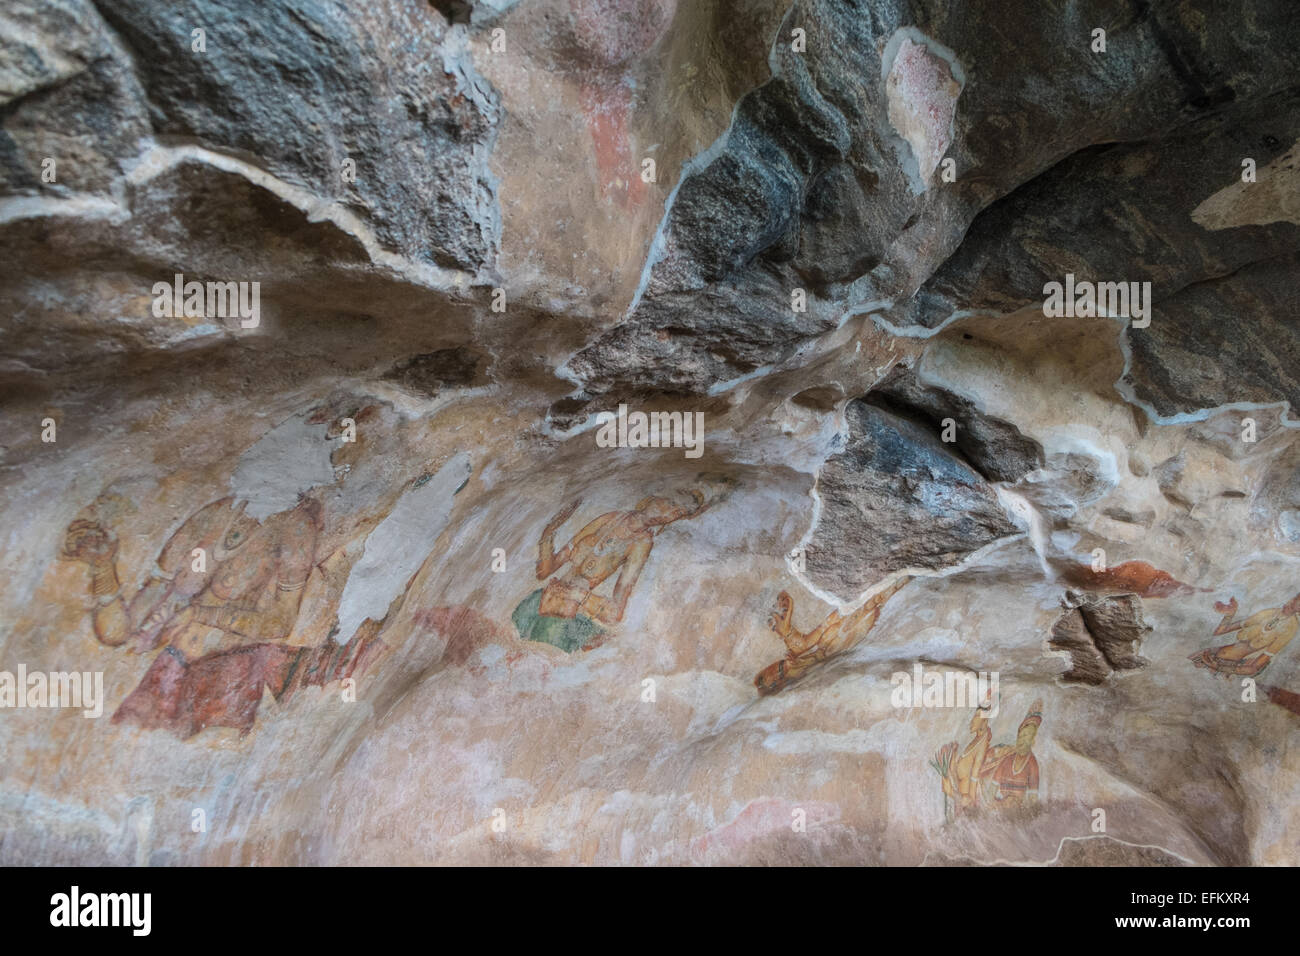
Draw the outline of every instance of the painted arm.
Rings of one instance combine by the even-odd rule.
[[[206,537],[223,519],[229,508],[229,498],[205,506],[189,518],[171,537],[158,557],[157,566],[149,581],[127,602],[123,599],[115,563],[118,541],[97,521],[77,520],[69,526],[62,555],[65,559],[85,561],[91,570],[91,593],[97,603],[93,616],[93,627],[97,640],[108,646],[119,646],[136,636],[129,650],[142,651],[157,646],[161,632],[188,602],[191,594],[201,586],[201,578],[191,582],[188,591],[178,590],[174,579],[189,557],[191,547]]]
[[[979,776],[984,777],[992,775],[1003,758],[1014,750],[1014,746],[1003,744],[991,745],[985,752],[983,765],[978,770]]]
[[[621,621],[628,601],[638,578],[646,563],[652,547],[652,540],[637,541],[629,549],[615,585],[612,601],[592,592],[583,600],[582,605],[597,621],[609,625],[616,624]]]
[[[92,615],[93,629],[97,640],[108,646],[119,646],[126,641],[131,629],[126,607],[120,593],[120,585],[115,565],[118,548],[118,541],[97,522],[82,519],[73,522],[68,529],[61,554],[61,559],[80,561],[86,564],[90,572],[90,593],[97,603]]]
[[[113,647],[120,646],[126,641],[131,629],[125,605],[120,593],[120,588],[114,563],[110,560],[106,565],[91,567],[91,593],[97,602],[92,617],[93,629],[97,640],[102,644]]]
[[[842,618],[837,611],[833,611],[824,623],[807,637],[808,646],[825,643],[824,652],[830,654],[839,653],[859,643],[876,625],[883,605],[893,594],[897,593],[910,578],[902,577],[870,598],[861,607]]]
[[[910,576],[904,576],[871,597],[857,610],[846,619],[847,630],[854,630],[864,626],[864,633],[874,627],[880,608],[910,580]]]
[[[1238,608],[1235,597],[1226,603],[1215,602],[1215,609],[1226,614],[1211,636],[1218,636],[1238,630],[1243,626],[1243,622],[1232,623]]]
[[[821,643],[828,627],[832,626],[839,620],[837,612],[833,611],[827,620],[809,632],[802,632],[791,626],[786,634],[782,635],[790,657],[795,658]]]
[[[781,591],[778,595],[775,609],[769,616],[768,625],[784,642],[791,657],[797,656],[812,645],[808,635],[793,626],[793,615],[794,601],[787,591]]]
[[[194,611],[195,620],[201,624],[228,632],[253,641],[273,641],[287,638],[296,621],[301,602],[304,582],[291,590],[279,584],[268,607],[260,609],[255,606],[220,606],[196,605]]]
[[[546,526],[539,541],[539,556],[536,568],[536,578],[543,581],[566,563],[571,557],[572,540],[557,553],[554,549],[554,535],[561,525],[570,518],[580,505],[582,500],[578,499],[570,503],[554,516]]]
[[[911,579],[908,575],[900,578],[873,596],[841,622],[836,636],[837,650],[843,650],[860,642],[875,626],[879,618],[883,605]],[[826,626],[828,627],[834,622],[829,618]],[[838,620],[837,613],[831,616]]]

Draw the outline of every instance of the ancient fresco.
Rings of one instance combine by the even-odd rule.
[[[293,0],[7,0],[0,30],[0,865],[209,866],[529,865],[1296,866],[1300,858],[1300,402],[1299,19],[1288,0],[972,3],[967,0]]]
[[[338,612],[350,575],[361,556],[357,548],[387,517],[382,509],[402,509],[404,493],[418,489],[434,476],[428,472],[414,479],[408,489],[386,485],[375,471],[376,451],[389,446],[402,428],[377,402],[337,395],[274,428],[242,456],[230,483],[237,492],[196,509],[162,544],[150,568],[127,567],[120,561],[118,532],[106,525],[103,512],[121,512],[120,496],[106,491],[67,527],[59,558],[84,565],[93,605],[89,615],[97,642],[133,655],[152,655],[152,662],[140,682],[115,711],[112,720],[167,730],[185,739],[210,726],[232,727],[245,734],[252,730],[264,691],[285,702],[301,688],[354,680],[388,649],[379,636],[391,608],[340,629]],[[312,622],[299,627],[305,592],[312,591]],[[128,505],[138,513],[144,501]]]
[[[1235,596],[1226,602],[1215,602],[1214,608],[1224,616],[1212,633],[1215,637],[1232,634],[1236,639],[1231,643],[1205,649],[1189,656],[1195,666],[1230,680],[1237,676],[1253,677],[1261,673],[1289,645],[1300,625],[1300,594],[1279,607],[1261,610],[1242,620],[1237,620],[1238,604]]]
[[[581,500],[566,505],[548,522],[539,540],[536,579],[547,583],[523,600],[511,616],[522,640],[548,643],[566,652],[595,649],[607,640],[609,630],[621,622],[630,596],[652,553],[657,533],[677,521],[693,519],[723,497],[730,485],[722,482],[722,493],[705,485],[680,491],[677,498],[648,496],[628,511],[608,512],[586,522],[568,543],[556,549],[555,534],[581,507]],[[597,588],[613,578],[612,594],[597,594]]]
[[[934,755],[930,766],[940,775],[946,819],[985,810],[1023,812],[1034,808],[1038,801],[1040,782],[1039,764],[1033,752],[1033,747],[1043,721],[1043,701],[1035,700],[1016,729],[1014,740],[995,744],[990,720],[980,708],[973,713],[969,726],[970,739],[963,744],[955,740],[944,744]]]
[[[908,577],[903,577],[873,595],[857,609],[844,616],[834,609],[823,622],[805,633],[794,626],[794,599],[787,591],[781,591],[768,621],[769,628],[779,636],[787,647],[786,656],[763,669],[753,680],[761,695],[773,694],[804,676],[818,664],[853,647],[865,638],[875,625],[886,601],[906,584]]]
[[[112,719],[168,729],[184,739],[209,726],[229,726],[246,732],[252,728],[264,687],[281,701],[301,686],[346,679],[365,668],[382,647],[375,637],[380,622],[371,622],[342,644],[327,637],[316,646],[293,646],[285,643],[295,624],[309,575],[316,569],[321,507],[310,497],[290,511],[277,513],[259,522],[246,514],[245,503],[226,498],[199,509],[166,542],[146,583],[128,597],[123,594],[116,566],[116,541],[100,524],[81,518],[69,527],[63,557],[86,563],[96,606],[92,616],[95,635],[102,644],[137,654],[157,653],[139,686],[121,704]]]

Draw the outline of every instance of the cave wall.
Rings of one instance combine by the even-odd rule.
[[[1105,0],[991,4],[888,0],[503,0],[464,2],[17,0],[0,19],[0,502],[0,862],[7,864],[746,863],[1296,865],[1300,823],[1300,654],[1300,498],[1295,396],[1299,25],[1285,0]],[[1147,314],[1045,314],[1048,283],[1150,283]],[[607,424],[621,406],[699,426],[676,447],[634,447]],[[34,691],[33,675],[76,673],[103,684],[93,717]],[[237,284],[224,309],[207,284]],[[970,676],[978,695],[948,693]]]

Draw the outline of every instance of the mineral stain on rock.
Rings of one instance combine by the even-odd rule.
[[[383,378],[397,383],[411,390],[429,397],[435,397],[445,390],[475,386],[485,381],[485,368],[488,363],[485,357],[463,346],[458,346],[413,356],[402,360],[384,373]]]

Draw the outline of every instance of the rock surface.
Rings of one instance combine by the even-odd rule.
[[[1296,427],[1300,23],[1287,0],[979,4],[952,0],[384,0],[362,5],[326,0],[15,0],[0,13],[0,571],[0,864],[1300,864],[1300,693],[1300,447]]]

